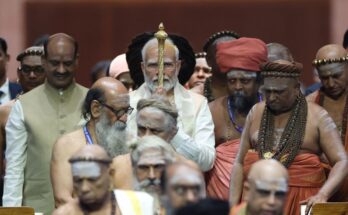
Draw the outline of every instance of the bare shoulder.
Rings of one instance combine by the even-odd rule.
[[[308,108],[308,115],[310,120],[313,120],[318,119],[324,114],[328,114],[326,110],[322,107],[317,104],[312,102],[308,102],[307,104]]]
[[[316,91],[315,91],[312,93],[306,96],[307,103],[308,102],[315,102],[319,93],[319,90],[318,90]]]
[[[118,166],[122,166],[126,163],[131,163],[130,153],[128,153],[126,154],[117,156],[113,158],[111,166],[114,167]]]
[[[208,104],[211,111],[212,110],[217,110],[221,108],[223,104],[223,101],[225,97],[220,97],[216,99]]]
[[[53,150],[54,153],[58,153],[61,151],[65,151],[63,152],[70,151],[74,151],[85,145],[85,138],[82,130],[81,128],[77,130],[66,134],[59,138],[54,145]]]
[[[266,105],[264,100],[263,102],[262,100],[262,102],[257,103],[253,106],[249,112],[248,117],[256,117],[254,116],[262,115],[262,114],[264,110]]]
[[[77,200],[73,200],[61,206],[55,210],[52,214],[53,215],[82,215],[82,213],[79,208]]]

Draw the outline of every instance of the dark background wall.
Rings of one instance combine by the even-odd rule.
[[[26,45],[30,45],[39,35],[63,32],[70,34],[78,40],[80,47],[80,65],[77,78],[78,82],[86,86],[90,85],[89,70],[98,61],[104,59],[112,59],[117,55],[124,52],[133,37],[145,31],[157,31],[158,24],[163,21],[167,31],[176,33],[186,37],[197,52],[201,50],[203,45],[211,34],[221,30],[233,30],[246,37],[257,37],[267,42],[278,42],[284,44],[290,48],[296,60],[304,64],[303,82],[307,85],[312,82],[312,68],[311,63],[318,48],[329,42],[329,15],[330,7],[329,0],[207,0],[167,1],[163,0],[149,1],[136,0],[112,1],[93,0],[95,1],[37,1],[27,2],[25,9]]]

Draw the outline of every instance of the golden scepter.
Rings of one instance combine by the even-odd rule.
[[[168,34],[164,31],[164,27],[163,23],[160,23],[159,26],[159,31],[158,31],[154,34],[158,41],[158,68],[159,72],[158,77],[158,85],[159,87],[163,87],[163,83],[164,65],[164,60],[163,55],[164,57],[164,51],[165,41],[168,36]]]

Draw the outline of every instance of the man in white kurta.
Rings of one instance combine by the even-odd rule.
[[[180,85],[177,78],[181,63],[178,57],[179,55],[177,47],[167,38],[164,50],[164,83],[163,87],[158,87],[158,44],[155,38],[148,41],[143,48],[142,53],[143,58],[142,67],[145,83],[136,90],[130,93],[130,105],[135,108],[139,100],[143,98],[149,98],[155,94],[167,97],[176,107],[179,113],[178,122],[178,131],[170,143],[177,152],[186,158],[195,161],[203,171],[207,171],[212,168],[215,157],[215,148],[214,127],[211,114],[208,107],[206,99],[202,96],[189,91]],[[136,110],[128,118],[127,126],[130,133],[137,134],[136,117]]]
[[[45,52],[43,59],[43,65],[45,69],[47,79],[44,84],[21,96],[16,102],[10,114],[6,127],[6,140],[7,144],[6,153],[6,160],[7,162],[4,189],[3,202],[3,206],[29,206],[34,208],[36,212],[42,212],[45,214],[51,214],[54,207],[52,188],[50,180],[49,167],[51,156],[52,147],[58,137],[77,128],[82,123],[81,118],[81,106],[84,98],[87,92],[86,88],[74,82],[74,74],[77,64],[77,46],[75,40],[71,37],[65,34],[59,33],[51,36],[48,41],[44,46]]]

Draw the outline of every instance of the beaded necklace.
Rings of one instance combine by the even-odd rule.
[[[236,130],[240,133],[244,132],[243,131],[243,126],[240,126],[236,123],[235,118],[234,112],[233,109],[234,109],[233,104],[231,100],[232,100],[232,98],[230,95],[227,100],[227,103],[229,118],[232,124]],[[257,94],[258,98],[258,102],[261,102],[262,100],[262,96],[259,94]]]
[[[116,199],[115,195],[113,191],[111,191],[111,213],[109,214],[114,215],[116,214]],[[88,211],[87,213],[85,210],[83,211],[84,215],[88,215]]]
[[[300,149],[303,142],[305,131],[307,119],[307,103],[302,93],[301,92],[297,99],[294,107],[291,112],[291,114],[285,127],[284,131],[281,136],[279,143],[276,149],[274,149],[273,141],[274,131],[274,116],[267,106],[265,107],[261,121],[260,127],[260,131],[258,135],[258,140],[257,149],[260,158],[267,159],[273,158],[281,162],[285,167],[289,167]]]
[[[342,117],[342,129],[340,133],[341,137],[342,143],[345,144],[345,139],[347,127],[348,109],[348,93],[346,97],[344,109]],[[318,104],[323,107],[324,99],[325,96],[321,89],[320,91],[319,89],[319,99]]]

